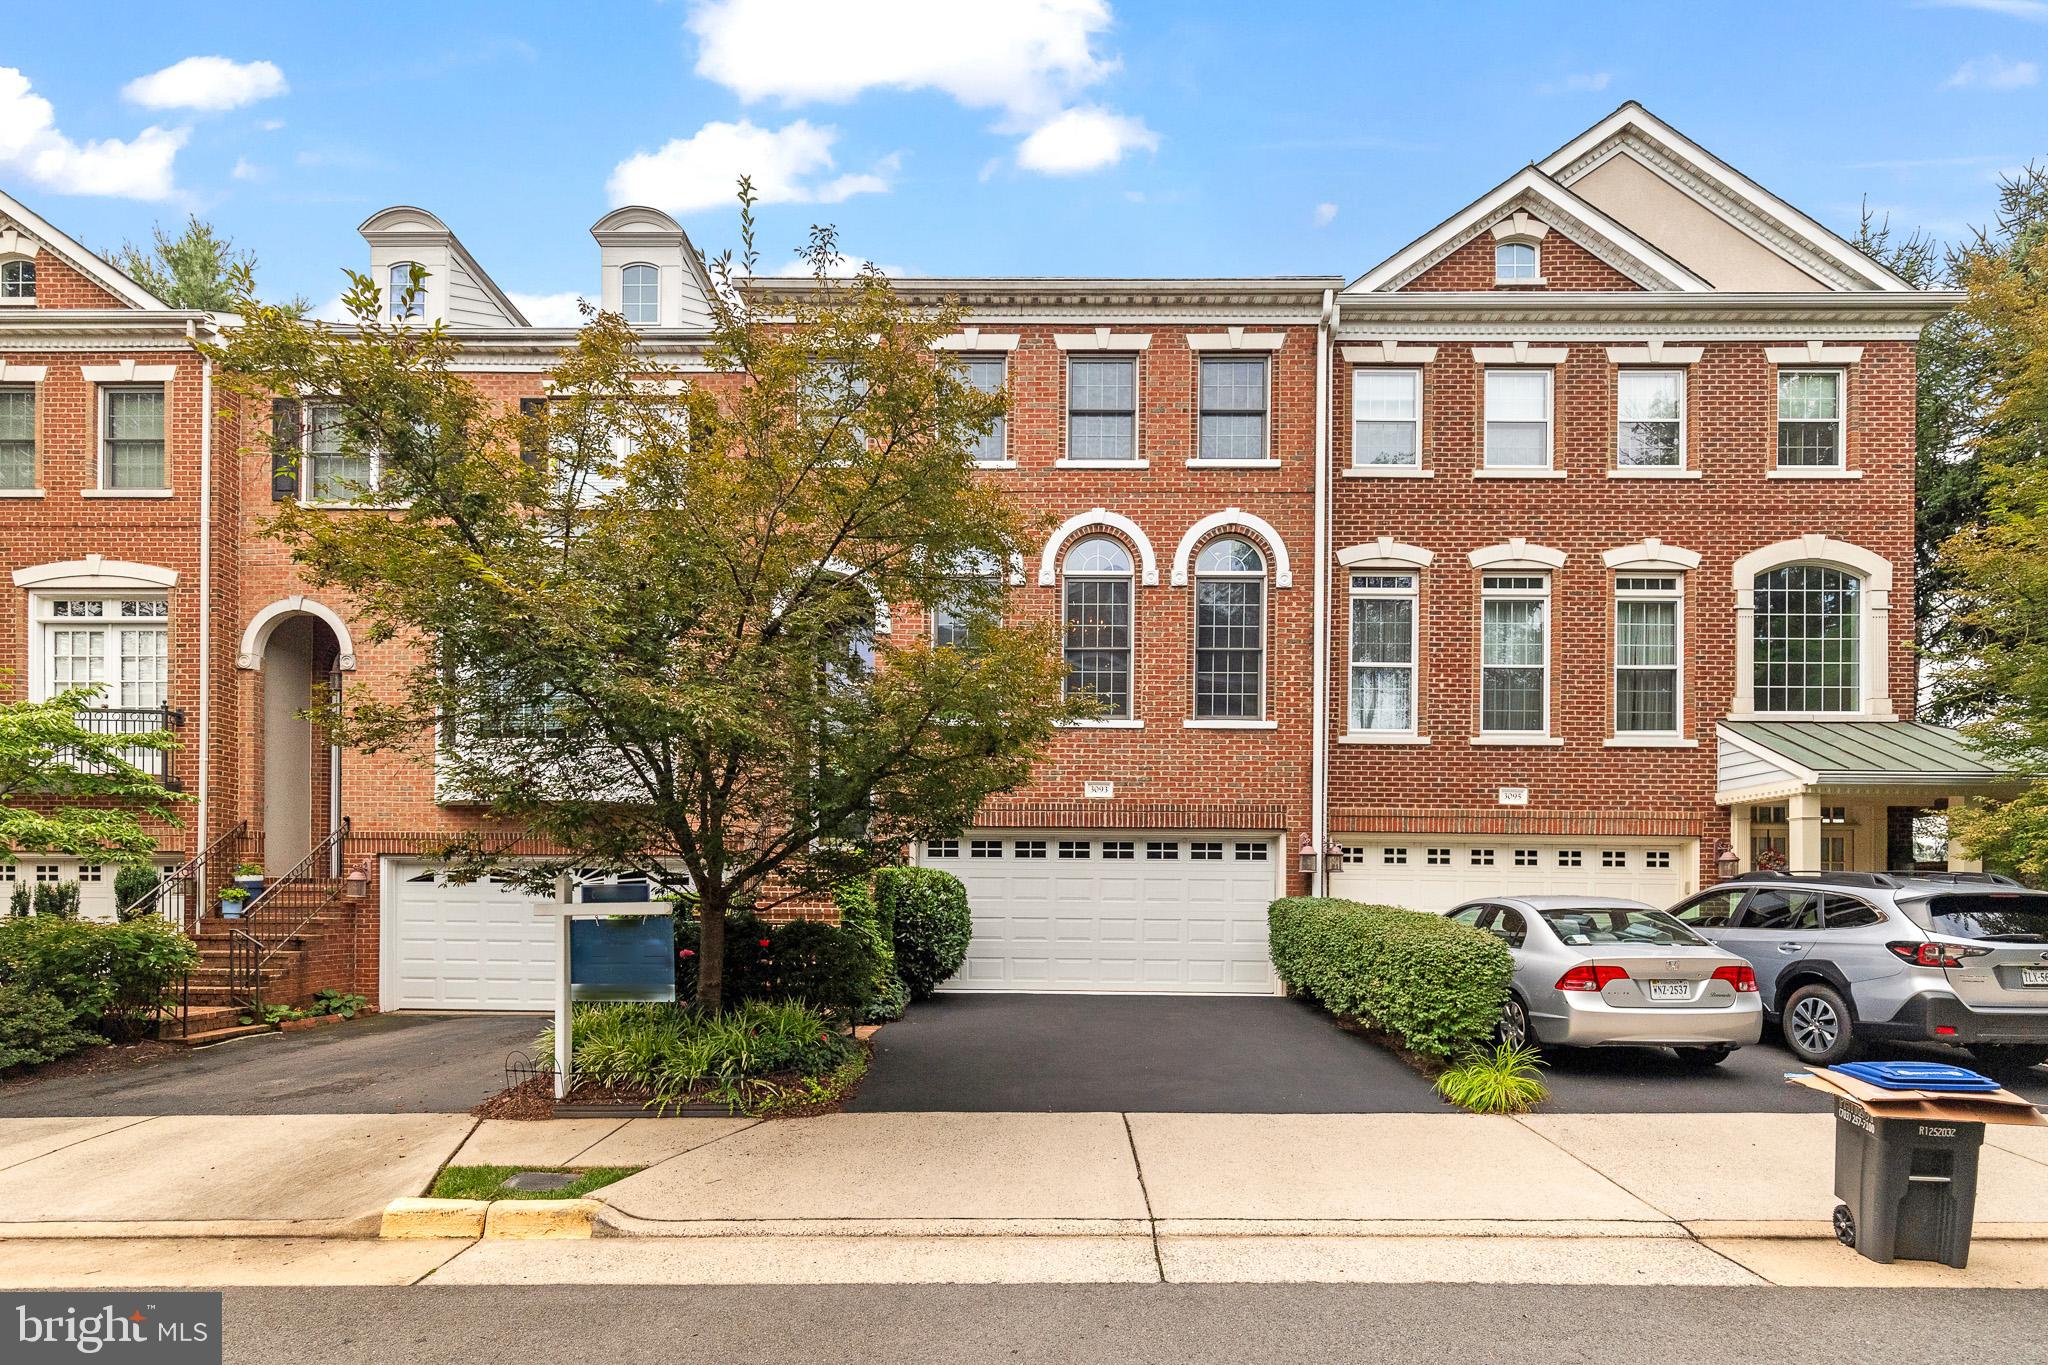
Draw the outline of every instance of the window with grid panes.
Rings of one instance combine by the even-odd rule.
[[[660,303],[659,270],[653,264],[636,263],[623,266],[621,273],[621,315],[627,323],[638,325],[654,325],[660,323]]]
[[[1488,733],[1539,734],[1548,732],[1548,575],[1489,574],[1482,577],[1481,730]]]
[[[1861,579],[1850,573],[1827,565],[1793,564],[1769,570],[1755,577],[1753,597],[1753,702],[1758,712],[1854,713],[1861,709]]]
[[[35,431],[36,424],[35,387],[28,385],[0,386],[0,489],[31,489],[36,487]]]
[[[1671,575],[1623,575],[1616,579],[1615,654],[1615,730],[1617,734],[1676,734],[1680,725],[1681,614],[1680,579]]]
[[[1353,573],[1350,582],[1350,688],[1348,728],[1353,732],[1412,732],[1416,727],[1415,696],[1417,576],[1411,573]]]
[[[1621,369],[1617,376],[1617,439],[1616,464],[1618,468],[1681,468],[1685,465],[1683,428],[1685,377],[1684,370]]]
[[[35,299],[37,292],[36,266],[34,260],[14,259],[0,263],[0,301],[20,302]]]
[[[1007,357],[1001,354],[964,356],[960,361],[965,379],[969,386],[982,393],[999,393],[1007,380]],[[970,457],[978,464],[995,464],[1007,460],[1007,413],[997,417],[990,431],[977,440]]]
[[[1196,560],[1194,715],[1199,718],[1259,719],[1263,714],[1265,615],[1265,562],[1256,548],[1240,538],[1222,538],[1205,547]]]
[[[111,489],[160,489],[166,487],[165,432],[165,396],[163,386],[108,387],[101,390],[103,446],[102,486]]]
[[[1137,460],[1136,357],[1074,357],[1068,361],[1068,428],[1067,457],[1072,460],[1116,463]]]
[[[154,709],[166,704],[168,677],[168,605],[164,597],[85,598],[81,597],[34,598],[38,630],[42,632],[43,696],[75,687],[97,688],[99,693],[92,705],[126,709]]]
[[[1419,468],[1421,463],[1420,438],[1420,396],[1421,374],[1419,370],[1360,368],[1353,370],[1353,437],[1352,463],[1355,468]]]
[[[1778,378],[1778,467],[1788,469],[1839,468],[1842,463],[1842,371],[1780,371]]]
[[[1485,439],[1484,464],[1490,468],[1547,468],[1551,463],[1551,373],[1548,369],[1526,368],[1494,369],[1484,371]]]
[[[1264,357],[1203,357],[1200,363],[1199,458],[1206,460],[1264,460],[1268,452],[1268,360]]]
[[[348,450],[341,408],[335,404],[307,404],[302,429],[306,449],[302,460],[304,495],[308,501],[343,503],[356,502],[375,495],[377,483],[377,460],[370,454]]]
[[[1065,684],[1068,694],[1087,693],[1103,704],[1105,717],[1127,719],[1131,717],[1131,690],[1133,565],[1129,551],[1119,542],[1106,536],[1085,538],[1068,551],[1063,560],[1063,650],[1067,671]]]

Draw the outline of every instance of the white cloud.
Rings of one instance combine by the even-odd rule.
[[[1337,218],[1339,211],[1338,205],[1331,202],[1321,202],[1314,207],[1312,215],[1313,225],[1319,228],[1328,226]]]
[[[869,171],[827,177],[836,167],[832,149],[839,131],[800,119],[778,129],[761,128],[748,121],[708,123],[689,138],[671,140],[655,152],[639,152],[616,165],[607,187],[613,204],[639,203],[681,214],[732,203],[740,175],[748,174],[761,203],[810,202],[836,203],[861,193],[885,192],[898,165],[896,156],[885,157]]]
[[[1559,81],[1538,85],[1536,93],[1547,96],[1574,93],[1595,93],[1606,90],[1612,82],[1612,73],[1605,71],[1568,74]]]
[[[184,109],[215,112],[233,109],[287,93],[289,88],[281,69],[269,61],[239,63],[222,56],[191,56],[154,73],[131,80],[121,91],[125,100],[152,109]]]
[[[245,157],[238,157],[230,171],[231,178],[242,181],[260,182],[268,179],[269,173],[266,168],[250,161]]]
[[[2038,64],[2031,61],[2010,61],[1998,55],[1992,55],[1964,62],[1944,83],[1943,89],[1975,88],[1996,91],[2008,91],[2036,85],[2041,73]]]
[[[546,294],[526,293],[508,290],[508,297],[533,325],[540,327],[579,327],[585,320],[579,305],[584,296],[574,291]]]
[[[162,200],[174,195],[173,162],[189,136],[187,129],[146,128],[130,140],[108,139],[78,143],[57,129],[52,104],[34,93],[30,82],[18,68],[0,67],[0,168],[57,193]]]
[[[280,130],[286,126],[284,120],[272,118],[259,121],[257,126],[260,131],[271,132]]]
[[[1160,138],[1140,120],[1097,106],[1084,106],[1059,113],[1025,138],[1018,148],[1017,161],[1023,168],[1056,175],[1075,174],[1097,170],[1118,162],[1128,150],[1156,151]]]

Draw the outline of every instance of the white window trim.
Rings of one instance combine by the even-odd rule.
[[[33,245],[17,237],[10,228],[5,230],[5,238],[0,240],[0,267],[18,263],[25,263],[35,270],[37,260],[32,252],[20,250],[18,246]],[[11,297],[0,295],[0,308],[35,308],[38,304],[42,282],[40,269],[36,269],[36,292],[25,296]]]
[[[1286,547],[1278,532],[1265,519],[1236,507],[1228,507],[1197,520],[1189,527],[1177,545],[1170,567],[1169,585],[1179,587],[1188,585],[1191,559],[1194,547],[1212,532],[1231,526],[1239,527],[1252,533],[1253,538],[1263,542],[1264,550],[1271,556],[1273,585],[1277,590],[1292,587],[1291,561]]]
[[[126,597],[168,600],[168,584],[159,578],[166,573],[174,583],[176,574],[146,566],[131,566],[151,572],[152,579],[129,578],[118,571],[125,566],[110,562],[102,566],[116,571],[98,576],[100,581],[83,586],[83,577],[71,579],[52,575],[27,595],[27,638],[28,694],[31,701],[44,701],[55,695],[47,637],[52,628],[68,628],[45,616],[54,601]],[[167,671],[165,690],[167,703],[169,695],[170,622],[168,618],[142,618],[164,633]],[[112,677],[96,704],[118,708],[118,677]],[[107,618],[82,618],[80,625],[108,630],[121,629],[119,617]],[[22,583],[22,574],[71,567],[66,565],[51,565],[16,572],[16,584]],[[118,659],[109,659],[109,668],[118,671]],[[129,629],[141,626],[139,620]]]
[[[1144,373],[1142,347],[1120,347],[1115,350],[1100,348],[1105,354],[1083,355],[1082,359],[1126,359],[1131,363],[1133,376],[1132,439],[1132,459],[1125,460],[1077,459],[1071,455],[1073,401],[1071,368],[1074,357],[1069,354],[1063,362],[1062,455],[1055,463],[1056,468],[1112,469],[1149,469],[1143,446],[1143,391]],[[1062,343],[1062,351],[1098,349],[1082,347],[1068,347]],[[1064,343],[1071,338],[1059,337],[1055,340]]]
[[[1271,555],[1254,543],[1250,546],[1262,561],[1258,573],[1243,571],[1212,572],[1206,576],[1225,582],[1256,581],[1260,586],[1259,685],[1259,713],[1257,717],[1222,717],[1193,715],[1199,702],[1194,664],[1199,647],[1199,586],[1204,575],[1197,566],[1192,579],[1197,594],[1189,609],[1190,719],[1183,724],[1188,728],[1266,728],[1272,699],[1270,684],[1273,594],[1276,569]],[[1175,586],[1182,584],[1181,574],[1187,540],[1177,555]],[[1251,545],[1250,536],[1226,535],[1216,539],[1236,539]]]
[[[1615,381],[1614,441],[1610,459],[1610,475],[1617,477],[1682,477],[1693,472],[1690,463],[1688,431],[1689,421],[1689,370],[1682,366],[1651,364],[1617,366]],[[1620,466],[1621,389],[1623,378],[1631,374],[1672,374],[1678,378],[1678,464],[1669,466]]]
[[[429,314],[428,287],[423,276],[422,285],[414,296],[414,307],[419,311],[402,314],[398,311],[403,301],[405,289],[410,287],[410,272],[415,266],[424,269],[423,263],[409,259],[392,261],[385,267],[383,285],[386,292],[384,313],[389,321],[400,323],[426,321]],[[397,286],[396,277],[401,268],[406,272],[407,282],[405,287]]]
[[[1516,237],[1496,241],[1494,247],[1494,275],[1493,282],[1496,286],[1517,287],[1531,287],[1548,285],[1548,281],[1543,277],[1541,246],[1539,242],[1531,239]],[[1513,247],[1527,247],[1531,254],[1532,274],[1527,276],[1510,276],[1501,274],[1501,259],[1503,251]]]
[[[1846,442],[1847,422],[1848,375],[1846,368],[1826,365],[1786,364],[1776,369],[1773,380],[1774,410],[1772,461],[1766,473],[1767,478],[1796,479],[1819,478],[1861,478],[1861,471],[1848,467]],[[1781,384],[1786,375],[1825,374],[1833,377],[1836,387],[1836,415],[1834,419],[1836,464],[1824,466],[1784,466],[1778,462],[1780,437],[1784,423]],[[1820,419],[1792,419],[1803,423]]]
[[[1002,389],[1007,389],[1009,378],[1009,348],[991,346],[970,351],[963,347],[946,347],[962,351],[956,358],[962,363],[996,361],[1003,365]],[[1011,453],[1009,413],[1003,419],[1002,452],[996,459],[975,458],[972,466],[979,469],[1015,469],[1017,465]],[[991,341],[1000,339],[991,337]]]
[[[1480,467],[1474,471],[1474,477],[1562,477],[1565,472],[1556,468],[1555,370],[1549,365],[1538,362],[1527,362],[1544,380],[1544,418],[1545,438],[1544,463],[1537,466],[1492,464],[1489,429],[1492,424],[1486,409],[1486,392],[1492,374],[1497,368],[1505,373],[1519,374],[1526,371],[1515,366],[1489,363],[1482,367],[1481,402],[1482,443]]]
[[[1186,460],[1186,466],[1193,468],[1263,468],[1280,467],[1281,461],[1273,457],[1273,358],[1261,348],[1257,354],[1234,354],[1226,347],[1196,348],[1194,409],[1196,420],[1195,445],[1196,455]],[[1203,367],[1211,360],[1255,360],[1262,361],[1266,389],[1262,414],[1263,419],[1264,453],[1257,457],[1237,458],[1213,458],[1200,456],[1204,416],[1201,396]],[[1189,338],[1191,346],[1196,338]]]
[[[1136,667],[1138,656],[1138,588],[1140,581],[1140,562],[1134,561],[1129,572],[1121,574],[1093,573],[1071,573],[1065,567],[1062,554],[1057,583],[1058,605],[1063,673],[1061,681],[1061,697],[1068,698],[1071,675],[1065,672],[1064,658],[1069,621],[1066,599],[1070,585],[1077,579],[1088,581],[1123,581],[1129,588],[1128,644],[1123,649],[1126,662],[1126,712],[1121,715],[1110,715],[1066,723],[1078,728],[1142,728],[1143,722],[1137,715]]]
[[[1815,533],[1762,547],[1738,558],[1730,568],[1735,604],[1735,673],[1729,720],[1780,719],[1845,719],[1859,715],[1865,719],[1897,720],[1890,692],[1890,598],[1894,571],[1890,560],[1859,546]],[[1864,702],[1860,712],[1760,713],[1754,707],[1754,579],[1769,569],[1797,563],[1815,563],[1840,569],[1860,576],[1862,650],[1858,674]]]
[[[1049,587],[1057,585],[1061,558],[1066,541],[1094,527],[1109,528],[1121,533],[1136,547],[1138,554],[1138,583],[1142,586],[1158,586],[1158,572],[1155,554],[1149,540],[1138,524],[1130,518],[1098,506],[1069,518],[1051,534],[1042,550],[1038,581],[1040,586]]]
[[[96,488],[81,491],[86,496],[121,498],[132,497],[171,497],[171,450],[170,387],[167,379],[137,378],[114,380],[92,380],[90,371],[95,367],[87,367],[87,379],[95,384],[95,402],[97,417]],[[110,484],[110,446],[109,399],[114,393],[155,390],[162,399],[164,408],[163,465],[163,484],[155,487],[116,488]],[[125,372],[138,376],[168,372],[170,377],[175,377],[175,366],[141,367],[129,362]]]
[[[315,474],[321,456],[313,450],[314,429],[313,414],[316,408],[341,406],[334,401],[308,397],[301,402],[299,412],[300,475],[299,480],[300,500],[306,507],[338,510],[361,509],[386,509],[396,506],[377,499],[367,502],[311,497]],[[382,452],[373,450],[370,454],[371,468],[370,493],[381,494],[384,475],[384,458]]]
[[[1430,741],[1420,731],[1420,597],[1422,573],[1429,561],[1417,562],[1388,555],[1378,560],[1360,560],[1347,566],[1348,575],[1369,574],[1405,575],[1411,580],[1408,589],[1382,588],[1361,589],[1347,580],[1344,707],[1345,729],[1338,742],[1360,744],[1426,744]],[[1353,729],[1351,699],[1356,670],[1360,667],[1351,638],[1352,603],[1362,599],[1379,600],[1407,600],[1410,604],[1410,631],[1408,671],[1410,679],[1408,724],[1400,729]],[[1367,664],[1366,667],[1397,667],[1401,665]]]
[[[1658,747],[1684,738],[1687,696],[1686,653],[1686,575],[1668,570],[1623,569],[1616,572],[1612,596],[1614,602],[1610,665],[1609,738],[1619,742],[1612,747]],[[1618,726],[1620,665],[1618,661],[1619,603],[1624,600],[1662,601],[1674,603],[1675,651],[1673,670],[1675,677],[1674,727],[1667,730],[1621,731]],[[1622,591],[1618,580],[1625,577],[1658,577],[1675,579],[1675,587],[1668,591]]]
[[[1478,651],[1479,686],[1475,690],[1475,723],[1472,743],[1484,745],[1562,745],[1562,738],[1553,735],[1554,631],[1552,604],[1554,581],[1552,570],[1512,567],[1497,563],[1483,566],[1480,588],[1480,638]],[[1487,666],[1484,662],[1484,605],[1488,600],[1513,601],[1538,601],[1542,604],[1543,646],[1542,727],[1534,731],[1505,731],[1484,728],[1484,683]],[[1542,577],[1542,589],[1487,590],[1484,579],[1493,575]]]
[[[650,322],[626,318],[628,325],[660,327],[664,322],[662,305],[664,292],[661,267],[656,262],[641,260],[624,262],[618,267],[620,316],[625,319],[626,305],[624,294],[627,272],[637,268],[645,268],[654,271],[655,281],[655,316]]]
[[[1361,477],[1432,477],[1434,472],[1428,471],[1423,444],[1423,369],[1419,366],[1380,366],[1354,365],[1352,369],[1350,431],[1350,457],[1345,474]],[[1414,461],[1404,465],[1371,465],[1359,463],[1358,426],[1364,419],[1358,413],[1360,394],[1359,376],[1363,373],[1383,375],[1404,374],[1410,378],[1413,392]]]

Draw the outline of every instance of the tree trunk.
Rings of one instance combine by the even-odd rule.
[[[721,1012],[722,1006],[727,908],[727,898],[720,892],[701,896],[698,907],[699,933],[696,1006],[702,1012],[710,1016]]]

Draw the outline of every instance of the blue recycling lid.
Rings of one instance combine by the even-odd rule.
[[[1830,1068],[1872,1085],[1891,1090],[1921,1090],[1937,1092],[1978,1093],[2000,1090],[2001,1086],[1997,1081],[1965,1068],[1945,1063],[1917,1061],[1876,1062],[1866,1061],[1841,1063]]]

